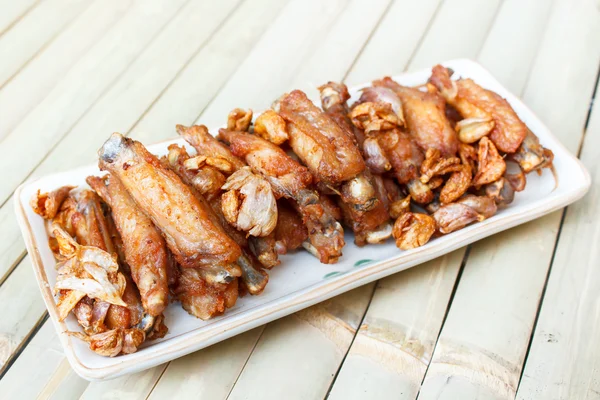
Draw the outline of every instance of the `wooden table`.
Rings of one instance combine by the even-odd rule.
[[[600,149],[600,101],[594,104],[600,61],[600,3],[596,0],[366,0],[240,0],[214,1],[172,0],[0,0],[0,198],[0,301],[4,311],[0,321],[0,398],[83,398],[329,399],[433,399],[600,399],[600,223]],[[174,124],[200,122],[212,126],[222,123],[228,111],[237,106],[263,109],[278,95],[293,88],[308,89],[329,80],[343,80],[351,85],[389,74],[428,67],[439,61],[462,57],[478,60],[537,114],[573,153],[579,154],[594,178],[590,194],[573,206],[328,301],[346,310],[347,321],[327,313],[332,304],[321,304],[159,367],[112,381],[88,383],[74,374],[65,358],[45,310],[13,212],[12,192],[25,179],[94,162],[96,151],[110,132],[119,131],[148,143],[175,136]]]

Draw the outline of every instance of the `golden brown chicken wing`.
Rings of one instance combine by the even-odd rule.
[[[276,196],[292,199],[301,214],[309,232],[310,241],[322,263],[335,263],[341,255],[341,250],[344,245],[343,230],[340,224],[328,213],[324,209],[320,201],[318,193],[309,188],[312,178],[310,172],[290,157],[280,148],[258,136],[245,133],[221,129],[218,137],[228,143],[233,154],[244,159],[254,172],[262,174],[270,183]]]
[[[201,155],[224,159],[233,166],[232,172],[245,166],[244,162],[234,156],[228,148],[209,133],[208,129],[203,125],[196,125],[189,127],[178,125],[176,127],[177,132]]]
[[[440,91],[447,101],[455,107],[463,117],[467,119],[462,126],[456,126],[461,130],[465,130],[466,134],[460,135],[469,138],[464,142],[471,143],[486,135],[491,130],[489,137],[498,149],[507,153],[514,153],[519,147],[527,134],[528,128],[519,118],[508,102],[496,93],[483,88],[470,79],[461,79],[457,81],[450,81],[450,71],[443,66],[437,65],[433,70],[431,81]]]
[[[117,177],[138,205],[162,232],[169,247],[179,264],[185,268],[201,267],[205,265],[225,265],[234,263],[241,254],[239,246],[216,224],[210,219],[207,207],[199,202],[190,189],[174,172],[163,166],[155,156],[149,153],[142,144],[115,133],[107,141],[99,151],[101,169],[109,171],[113,176]]]
[[[287,127],[290,138],[290,146],[311,172],[316,179],[330,186],[336,186],[342,182],[353,178],[364,170],[365,164],[357,147],[353,141],[353,134],[334,122],[331,118],[312,103],[303,92],[296,90],[283,97],[280,101],[280,108],[279,113],[287,123]]]
[[[168,304],[167,268],[170,261],[167,252],[166,244],[160,233],[149,218],[141,211],[122,185],[116,178],[109,176],[102,178],[91,176],[86,181],[102,198],[111,207],[111,214],[123,243],[124,258],[131,271],[131,275],[140,292],[141,299],[145,310],[151,315],[156,316],[160,315]]]
[[[423,92],[417,89],[403,86],[394,81],[390,77],[385,77],[384,79],[372,82],[374,87],[386,87],[392,90],[397,94],[401,101],[408,131],[424,152],[431,148],[439,150],[443,156],[451,156],[457,153],[459,140],[456,134],[445,115],[445,104],[444,99],[437,94],[433,93]]]

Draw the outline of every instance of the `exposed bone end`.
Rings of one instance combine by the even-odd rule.
[[[101,160],[108,163],[113,163],[116,159],[119,153],[126,145],[127,140],[124,136],[119,133],[114,132],[98,151],[98,155]]]

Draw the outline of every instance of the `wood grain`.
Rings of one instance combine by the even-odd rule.
[[[600,392],[600,384],[598,380],[600,352],[597,343],[597,338],[600,331],[600,320],[598,310],[598,294],[600,290],[600,271],[598,267],[600,251],[597,245],[600,232],[598,221],[600,217],[600,163],[597,155],[600,144],[600,105],[596,100],[585,137],[581,158],[592,177],[592,188],[584,198],[567,209],[548,283],[532,343],[517,394],[518,399],[542,398],[549,399],[597,399]],[[596,88],[597,94],[600,83]]]

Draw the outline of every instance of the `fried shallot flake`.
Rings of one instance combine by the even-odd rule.
[[[79,245],[66,231],[56,224],[50,229],[58,242],[61,260],[56,266],[58,274],[54,290],[57,292],[62,291],[74,291],[74,294],[68,293],[60,297],[57,306],[59,313],[59,319],[63,320],[84,295],[117,305],[126,307],[127,305],[122,298],[126,283],[125,277],[119,272],[116,257],[96,247]]]
[[[253,113],[251,109],[245,110],[240,108],[236,108],[229,113],[227,123],[227,129],[239,131],[248,131],[252,120]]]
[[[70,191],[75,187],[72,186],[64,186],[49,193],[42,193],[39,191],[31,198],[30,204],[34,212],[46,219],[53,219],[59,210],[62,203],[68,196]]]
[[[440,152],[436,149],[431,148],[427,150],[425,159],[421,165],[421,174],[420,181],[423,183],[428,183],[430,179],[436,176],[459,171],[461,170],[461,160],[457,157],[442,157]]]
[[[364,130],[366,134],[394,128],[402,124],[401,122],[389,103],[382,103],[364,102],[353,108],[349,115],[354,125],[358,128]]]
[[[503,158],[499,153],[492,141],[486,137],[484,137],[479,141],[478,158],[478,167],[472,184],[477,187],[496,181],[503,175],[506,170],[506,164]]]

